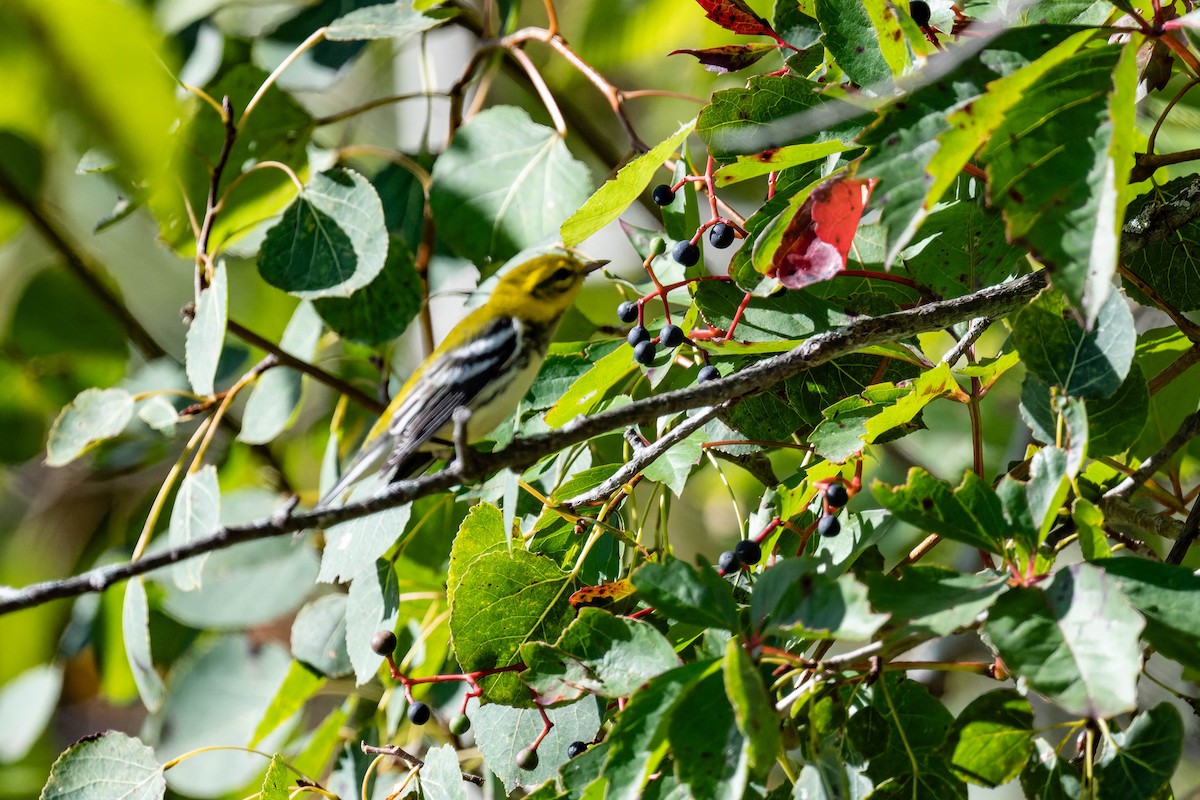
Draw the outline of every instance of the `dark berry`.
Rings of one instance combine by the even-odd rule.
[[[698,263],[700,255],[700,251],[698,246],[689,241],[685,240],[676,243],[672,251],[672,257],[678,263],[686,267],[692,266]]]
[[[568,747],[567,752],[569,758],[573,759],[581,755],[586,752],[588,748],[586,743],[581,741],[572,742]]]
[[[824,515],[819,521],[817,527],[817,531],[821,536],[830,537],[836,536],[840,531],[840,523],[835,515]]]
[[[728,247],[733,243],[735,236],[733,229],[725,223],[718,222],[709,229],[709,240],[712,245],[719,249],[724,249]]]
[[[517,766],[522,770],[531,771],[537,768],[539,760],[536,750],[527,748],[520,751],[516,759]]]
[[[372,650],[379,655],[384,656],[389,656],[393,654],[397,645],[397,638],[393,632],[386,630],[380,630],[372,637],[370,645]]]
[[[410,722],[415,725],[423,725],[430,719],[431,711],[428,705],[420,701],[417,701],[408,707],[407,715]]]
[[[647,366],[653,363],[656,353],[656,348],[652,341],[644,341],[638,343],[634,349],[634,359],[639,363]]]
[[[848,491],[844,485],[840,483],[833,483],[828,486],[825,491],[825,500],[830,507],[837,508],[841,508],[845,506],[849,499]]]
[[[652,198],[655,203],[660,206],[665,206],[671,204],[675,198],[675,192],[668,184],[658,184],[652,191]]]
[[[719,370],[715,366],[707,365],[700,369],[696,380],[701,383],[717,379],[721,377]]]
[[[739,557],[735,551],[725,551],[720,554],[718,561],[718,567],[721,572],[725,574],[729,574],[737,571],[740,567]]]
[[[734,552],[740,562],[747,565],[752,565],[756,564],[761,560],[762,554],[761,546],[753,540],[745,539],[747,540],[740,540],[735,547]]]
[[[923,0],[912,0],[909,5],[910,16],[918,26],[923,28],[929,25],[931,17],[931,10],[929,4]]]
[[[451,719],[448,727],[451,733],[455,735],[460,736],[468,731],[471,726],[471,721],[466,715],[460,713]]]
[[[633,302],[627,301],[619,304],[617,308],[617,315],[621,322],[628,324],[635,322],[638,317],[638,305]]]
[[[647,329],[641,325],[636,325],[628,331],[627,340],[630,345],[634,347],[643,342],[648,342],[651,338]]]
[[[668,348],[674,348],[681,344],[684,340],[684,335],[682,329],[674,325],[665,325],[660,332],[660,344]]]

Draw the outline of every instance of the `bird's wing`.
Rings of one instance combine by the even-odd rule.
[[[385,468],[395,468],[447,425],[458,407],[474,408],[476,401],[487,401],[480,394],[501,375],[520,347],[521,332],[515,319],[511,317],[501,317],[494,320],[474,339],[433,359],[414,383],[404,401],[392,416],[388,431],[393,437],[392,451]]]

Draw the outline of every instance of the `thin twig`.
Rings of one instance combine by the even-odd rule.
[[[1197,499],[1184,523],[1181,533],[1165,559],[1166,563],[1181,564],[1191,545],[1200,533],[1200,499]]]
[[[975,343],[992,324],[992,319],[985,317],[981,317],[971,321],[966,332],[946,354],[942,357],[941,361],[952,367]]]
[[[1200,412],[1195,412],[1184,418],[1176,432],[1165,442],[1159,450],[1146,459],[1133,474],[1105,493],[1104,498],[1115,498],[1126,499],[1169,461],[1175,454],[1180,449],[1192,439],[1200,435]]]
[[[399,759],[411,768],[418,769],[423,768],[425,764],[423,760],[409,753],[396,745],[372,746],[363,741],[360,746],[364,754],[385,755]],[[466,772],[460,772],[462,779],[478,786],[483,786],[483,778]]]
[[[704,406],[711,406],[766,390],[785,379],[858,350],[946,327],[981,315],[999,319],[1026,305],[1047,284],[1044,272],[1037,272],[975,293],[877,317],[857,319],[841,329],[815,335],[792,350],[755,363],[730,376],[649,397],[587,417],[580,417],[555,430],[515,440],[498,452],[474,454],[474,472],[468,473],[457,462],[435,473],[394,483],[381,494],[337,508],[326,508],[217,528],[211,535],[177,548],[152,553],[138,562],[109,565],[60,580],[52,580],[0,593],[0,615],[57,599],[101,591],[114,584],[194,556],[246,542],[353,520],[467,483],[506,467],[523,470],[543,457],[613,430],[656,420],[660,416]]]

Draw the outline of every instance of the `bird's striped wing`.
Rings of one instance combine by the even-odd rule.
[[[493,321],[478,337],[439,356],[435,355],[409,390],[409,394],[394,414],[389,425],[389,432],[394,438],[393,448],[384,468],[391,469],[401,464],[420,447],[433,438],[451,421],[455,410],[460,407],[474,408],[495,394],[503,380],[496,379],[505,373],[511,360],[517,355],[521,342],[521,333],[516,320],[510,317],[500,317]]]

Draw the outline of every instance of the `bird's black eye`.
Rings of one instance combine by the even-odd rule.
[[[552,281],[557,282],[563,282],[574,276],[573,275],[572,271],[564,267],[556,270],[552,277]]]

